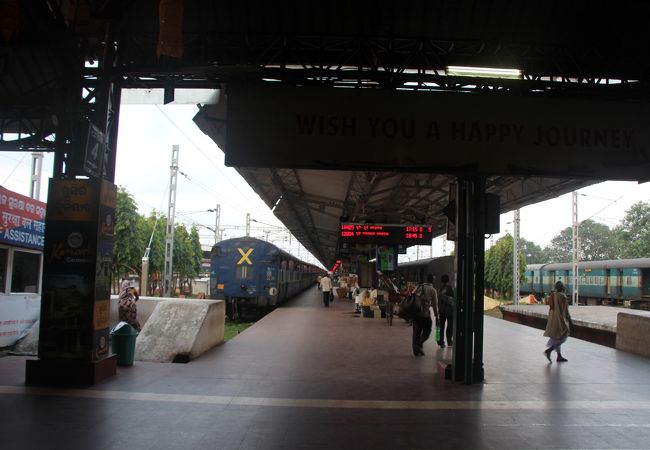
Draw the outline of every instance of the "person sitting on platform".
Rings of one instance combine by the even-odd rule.
[[[372,298],[373,303],[375,303],[377,302],[378,290],[375,286],[371,287],[370,294],[369,293],[371,300]]]
[[[374,304],[374,300],[371,296],[370,291],[364,290],[360,297],[361,297],[361,306],[363,313],[363,317],[373,317],[373,313],[371,311],[372,305]]]
[[[137,308],[136,303],[139,299],[138,292],[129,280],[123,280],[121,284],[121,291],[118,302],[119,308],[119,320],[127,322],[130,325],[137,331],[141,331],[141,326],[137,318]]]

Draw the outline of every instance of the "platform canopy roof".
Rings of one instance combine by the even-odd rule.
[[[312,254],[329,268],[339,253],[339,224],[344,222],[413,225],[424,224],[433,226],[434,236],[446,233],[447,220],[443,210],[449,202],[450,185],[456,181],[453,174],[394,170],[352,170],[336,169],[336,160],[327,160],[333,166],[327,170],[295,168],[237,167],[238,171],[275,214]],[[487,192],[499,195],[501,212],[505,212],[554,197],[593,183],[595,180],[552,177],[495,175],[486,178]],[[194,120],[202,131],[212,138],[223,148],[224,144],[224,122],[218,117],[219,107],[206,106],[201,109]]]
[[[482,92],[506,96],[647,102],[650,69],[646,46],[650,40],[650,1],[615,2],[603,0],[404,0],[325,0],[317,2],[288,0],[193,1],[97,0],[78,1],[8,0],[0,3],[0,150],[52,150],[63,89],[73,76],[82,78],[84,102],[92,105],[96,88],[106,75],[123,88],[165,89],[170,100],[175,89],[194,88],[218,89],[233,83],[276,83],[289,86],[347,87],[365,89]],[[330,170],[238,167],[239,171],[271,208],[282,198],[274,212],[319,260],[328,266],[336,258],[337,228],[340,220],[398,223],[432,223],[439,234],[445,229],[440,211],[447,201],[450,174],[365,170],[338,170],[334,160]],[[503,212],[572,191],[597,180],[593,178],[548,178],[525,175],[488,177],[488,191],[499,195]],[[521,79],[475,78],[445,70],[451,65],[521,69]],[[219,139],[219,130],[203,116],[196,121],[207,134]],[[109,45],[117,50],[115,62],[103,60]]]

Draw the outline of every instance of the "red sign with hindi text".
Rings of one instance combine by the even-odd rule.
[[[42,250],[44,246],[44,235],[45,225],[46,203],[31,198],[14,192],[0,186],[0,242],[15,246],[28,248]]]

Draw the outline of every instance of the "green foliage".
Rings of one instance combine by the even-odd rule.
[[[579,226],[579,259],[583,261],[592,261],[623,258],[641,258],[650,256],[650,203],[638,202],[629,209],[619,225],[612,230],[607,226],[589,219],[582,221]],[[511,289],[513,266],[512,257],[513,237],[507,234],[485,253],[485,288],[499,291],[501,296]],[[572,261],[572,248],[573,236],[571,227],[567,227],[552,239],[551,244],[543,249],[531,241],[519,239],[521,280],[527,264],[537,264]]]
[[[512,236],[508,234],[500,239],[485,253],[485,288],[497,290],[502,296],[508,291],[512,290],[513,280],[513,248],[514,240]],[[518,257],[519,259],[519,272],[520,281],[523,281],[523,275],[525,271],[526,261],[520,250]]]
[[[198,231],[193,225],[189,235],[184,225],[177,225],[175,229],[173,265],[181,285],[181,290],[191,292],[191,280],[199,275],[201,267],[202,254]]]
[[[579,230],[579,237],[582,260],[589,261],[593,261],[619,258],[620,254],[619,250],[615,244],[616,241],[614,233],[608,226],[588,219],[580,223]]]
[[[225,325],[224,336],[224,341],[227,341],[235,337],[253,324],[249,322],[238,322],[226,321]]]
[[[589,261],[624,258],[641,258],[650,256],[650,203],[638,202],[629,209],[619,225],[613,229],[589,219],[580,223],[579,232],[579,260]],[[572,227],[567,227],[553,238],[550,245],[538,252],[539,247],[531,242],[521,239],[520,246],[529,264],[560,262],[572,262]]]
[[[142,224],[143,220],[137,213],[137,206],[132,196],[123,187],[119,187],[117,191],[116,206],[116,218],[114,230],[113,271],[113,278],[116,283],[121,279],[127,277],[129,273],[139,273],[141,265],[142,251],[144,247],[144,237]]]
[[[159,212],[153,211],[148,218],[143,220],[144,226],[144,232],[147,237],[145,246],[143,251],[151,238],[150,252],[149,256],[150,260],[150,274],[155,272],[162,273],[164,269],[165,247],[165,238],[166,218]]]
[[[551,240],[551,244],[547,248],[548,263],[567,262],[572,262],[572,227],[568,227],[563,230]]]
[[[580,223],[579,228],[579,249],[578,256],[579,260],[587,261],[591,261],[607,259],[614,259],[620,256],[616,242],[616,238],[614,232],[607,226],[589,219]],[[572,227],[567,227],[551,240],[551,244],[548,248],[548,262],[572,262],[573,234]]]
[[[621,253],[621,257],[626,258],[638,258],[650,256],[650,203],[638,202],[631,207],[626,213],[619,226],[615,227],[616,241]]]
[[[194,276],[198,276],[202,273],[202,269],[203,251],[201,247],[200,239],[198,229],[196,226],[192,226],[190,233],[190,243],[192,251],[191,254],[191,263],[196,272]]]
[[[117,194],[116,211],[116,219],[114,239],[113,272],[114,286],[118,284],[120,279],[133,275],[140,275],[142,260],[151,239],[149,254],[149,273],[150,279],[148,285],[151,290],[162,288],[161,279],[164,269],[166,230],[167,219],[159,212],[154,211],[146,218],[137,213],[137,206],[133,198],[123,187],[119,187]],[[172,288],[179,285],[186,286],[191,286],[191,280],[199,275],[201,270],[202,254],[198,230],[193,226],[189,232],[184,225],[176,225],[174,231],[174,243],[173,266],[174,274],[177,279],[172,281]]]
[[[519,242],[520,251],[525,257],[527,264],[542,264],[547,262],[547,258],[546,254],[542,248],[538,245],[531,241],[521,238]]]

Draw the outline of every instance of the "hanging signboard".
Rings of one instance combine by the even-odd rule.
[[[360,223],[340,223],[339,238],[342,243],[386,245],[392,244],[417,245],[430,245],[433,238],[433,227],[429,225],[409,225]]]
[[[227,99],[225,161],[227,166],[248,167],[359,170],[407,170],[458,174],[519,175],[624,180],[647,180],[650,169],[650,103],[639,101],[632,102],[505,95],[363,89],[343,89],[281,86],[265,87],[231,84],[228,90]],[[251,123],[255,123],[255,132],[251,133]]]

